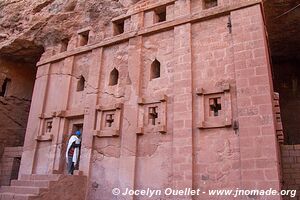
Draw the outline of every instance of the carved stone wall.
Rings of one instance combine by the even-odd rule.
[[[97,40],[99,33],[91,27],[84,28],[69,40],[66,51],[62,52],[47,50],[38,64],[38,69],[32,105],[21,166],[21,174],[65,173],[65,142],[70,133],[79,130],[83,130],[79,172],[89,176],[87,199],[113,199],[111,190],[118,187],[124,192],[126,188],[155,189],[171,187],[175,189],[192,188],[199,188],[203,190],[223,188],[267,189],[271,188],[280,189],[278,149],[273,108],[273,94],[267,44],[260,1],[221,1],[203,6],[202,0],[163,0],[161,1],[143,1],[134,5],[126,14],[114,18],[109,25],[111,29],[104,34],[104,38]],[[195,198],[210,199],[205,194]],[[256,199],[267,199],[270,197],[261,196]],[[275,196],[272,200],[281,198]],[[160,196],[155,199],[166,197]]]

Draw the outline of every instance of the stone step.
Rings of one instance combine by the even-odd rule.
[[[21,186],[36,187],[47,188],[51,185],[49,184],[53,181],[45,180],[12,180],[11,182],[11,186]]]
[[[31,196],[32,198],[34,197],[38,197],[35,195],[26,194],[22,194],[6,193],[0,193],[0,199],[3,200],[30,200]]]
[[[14,186],[3,186],[0,188],[0,192],[3,193],[9,193],[22,194],[37,195],[44,190],[48,190],[45,188],[34,187]]]
[[[44,175],[38,174],[26,175],[22,174],[24,175],[21,175],[20,180],[41,180],[54,181],[58,181],[61,176],[60,174],[52,174]]]

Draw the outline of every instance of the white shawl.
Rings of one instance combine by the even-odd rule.
[[[72,135],[69,140],[68,143],[66,154],[66,160],[68,163],[68,154],[69,150],[71,147],[71,146],[75,140],[75,144],[80,144],[81,140],[75,135]],[[74,151],[73,157],[72,159],[72,163],[73,161],[75,166],[76,165],[78,160],[79,152],[79,148],[75,148]]]

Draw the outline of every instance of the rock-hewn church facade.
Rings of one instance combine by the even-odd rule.
[[[160,0],[158,1],[141,1],[131,6],[127,13],[113,19],[110,23],[110,33],[97,32],[91,26],[80,29],[74,37],[64,39],[59,45],[44,53],[37,65],[37,72],[19,174],[19,180],[12,182],[20,188],[27,184],[50,183],[45,191],[40,188],[27,198],[50,199],[67,199],[69,194],[64,193],[68,190],[78,195],[71,199],[103,200],[116,199],[147,199],[141,196],[113,196],[112,188],[118,188],[122,191],[128,189],[159,189],[170,188],[179,189],[192,188],[207,191],[211,189],[281,189],[279,143],[283,140],[278,123],[278,95],[274,93],[269,57],[269,52],[262,4],[261,0]],[[82,131],[82,140],[79,167],[74,176],[66,176],[66,164],[65,155],[67,139],[71,133],[78,130]],[[211,196],[202,193],[198,196],[185,195],[185,199],[224,199],[224,197]],[[152,199],[183,199],[183,197],[160,195]],[[256,199],[265,199],[280,200],[281,196],[257,196]],[[239,199],[250,198],[242,195]],[[14,188],[16,198],[18,190]],[[8,191],[15,186],[7,187]]]

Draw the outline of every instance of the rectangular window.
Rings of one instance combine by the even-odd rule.
[[[113,22],[113,34],[114,36],[119,35],[123,33],[124,33],[125,27],[125,20],[123,19],[121,20],[120,20]]]
[[[166,7],[164,6],[165,7],[160,7],[155,9],[154,12],[155,16],[154,17],[154,23],[158,23],[166,21]]]
[[[218,6],[218,0],[202,0],[204,1],[203,3],[204,5],[203,4],[204,9],[207,9]]]
[[[64,38],[61,42],[61,45],[60,52],[64,52],[67,51],[69,42],[69,40],[67,37],[65,40]]]
[[[78,44],[78,46],[84,46],[88,44],[89,38],[89,32],[91,31],[87,30],[89,31],[86,31],[79,33]]]

